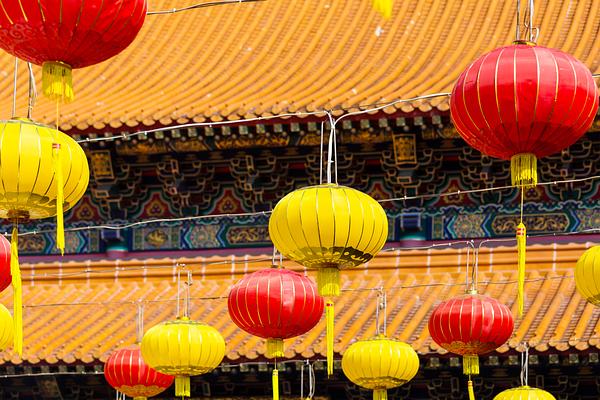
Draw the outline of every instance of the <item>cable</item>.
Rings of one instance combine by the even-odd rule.
[[[268,216],[272,211],[267,211],[229,214],[218,214],[194,216],[152,219],[122,224],[109,224],[95,225],[80,227],[66,228],[64,232],[71,232],[102,229],[117,230],[158,223],[173,222],[190,221],[207,219],[245,217],[260,216]],[[462,191],[460,190],[449,192],[436,193],[377,200],[380,203],[424,199],[447,197],[456,195],[506,190],[515,188],[512,186],[502,186],[479,189],[466,190]],[[596,175],[590,177],[557,181],[543,182],[538,183],[539,186],[544,186],[576,183],[600,179],[600,175]],[[38,230],[26,231],[19,234],[21,236],[35,235],[55,232],[49,228],[48,230]],[[3,234],[9,236],[8,231]]]
[[[198,3],[190,6],[179,8],[174,8],[170,10],[150,11],[147,12],[146,15],[157,15],[172,14],[191,10],[205,8],[215,6],[226,5],[240,3],[261,2],[266,0],[222,0],[216,1],[202,3]]]
[[[197,127],[209,127],[244,124],[252,122],[273,120],[274,119],[282,119],[294,117],[316,116],[320,118],[329,118],[328,116],[333,111],[347,111],[359,108],[377,106],[374,108],[368,108],[358,111],[349,112],[337,118],[332,125],[347,117],[352,116],[369,113],[387,108],[396,104],[410,102],[438,97],[447,97],[450,93],[435,93],[416,97],[408,99],[398,99],[391,102],[382,104],[378,103],[352,106],[347,108],[339,107],[335,107],[329,110],[319,110],[312,112],[305,112],[285,113],[274,115],[223,121],[191,123],[174,125],[129,133],[102,137],[81,139],[76,142],[81,143],[85,143],[111,141],[122,139],[126,139],[139,136],[145,136],[150,133],[169,131],[177,129],[181,129]]]

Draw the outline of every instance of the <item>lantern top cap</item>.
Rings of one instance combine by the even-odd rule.
[[[537,46],[537,43],[531,41],[521,40],[515,40],[514,42],[513,40],[513,45],[522,45],[533,46]]]

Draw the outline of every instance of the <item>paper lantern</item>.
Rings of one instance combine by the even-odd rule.
[[[10,345],[13,341],[14,328],[12,316],[8,310],[4,305],[0,304],[0,351],[6,350]]]
[[[89,169],[86,156],[82,148],[70,137],[59,131],[26,119],[15,119],[0,122],[0,217],[14,222],[11,240],[11,273],[14,292],[15,348],[18,354],[22,354],[21,281],[18,262],[18,222],[57,216],[57,248],[64,252],[63,212],[73,207],[84,194],[89,182]]]
[[[535,184],[537,180],[536,159],[561,151],[577,141],[591,126],[597,111],[599,98],[597,86],[589,69],[574,57],[559,50],[528,44],[516,44],[495,49],[475,60],[459,77],[451,93],[450,102],[451,118],[458,132],[468,144],[487,155],[510,161],[513,185]]]
[[[295,190],[279,201],[272,212],[269,222],[269,233],[274,246],[285,256],[309,268],[314,268],[318,270],[317,282],[319,294],[323,296],[337,296],[340,292],[339,270],[356,267],[372,259],[383,247],[388,235],[388,226],[387,217],[381,205],[370,196],[352,188],[331,184],[325,184]],[[328,375],[332,373],[333,345],[333,328],[334,308],[332,300],[326,302]]]
[[[577,289],[581,295],[594,305],[600,306],[600,246],[593,246],[584,252],[576,264],[575,271],[575,280]]]
[[[10,254],[11,250],[10,243],[4,236],[5,235],[0,235],[0,292],[7,288],[11,284],[12,278],[10,270],[10,261],[11,259]]]
[[[344,373],[350,381],[357,385],[373,391],[373,400],[387,400],[387,390],[400,386],[411,380],[419,370],[419,359],[415,351],[408,344],[387,338],[382,335],[378,336],[367,340],[360,340],[352,344],[345,352],[342,359],[342,368]]]
[[[318,295],[316,285],[307,277],[298,273],[280,268],[270,268],[247,275],[232,287],[228,297],[228,306],[229,314],[234,323],[243,330],[253,335],[267,339],[267,358],[284,357],[283,340],[301,335],[312,329],[321,319],[324,308],[324,299]]]
[[[442,302],[433,310],[428,323],[429,332],[435,343],[450,352],[463,356],[463,373],[469,376],[469,396],[473,399],[473,390],[470,376],[479,374],[479,368],[478,355],[484,354],[494,350],[503,345],[511,337],[514,326],[514,320],[510,310],[507,306],[490,297],[478,294],[474,290],[473,292]]]
[[[496,49],[478,58],[460,75],[451,93],[450,102],[451,118],[458,132],[469,145],[489,156],[511,161],[512,184],[523,187],[537,184],[537,159],[561,151],[577,141],[589,128],[593,122],[598,108],[599,95],[596,83],[589,69],[574,57],[559,50],[534,45],[527,42],[517,42],[517,44]],[[519,315],[523,314],[523,306],[526,233],[521,210],[521,221],[517,229],[517,237],[519,277],[518,292]]]
[[[301,335],[312,329],[321,319],[324,307],[324,299],[318,295],[316,285],[307,277],[298,273],[280,268],[270,268],[247,275],[232,287],[228,297],[228,306],[229,314],[234,323],[243,330],[253,335],[267,339],[267,348],[266,357],[271,358],[284,357],[283,340]],[[276,367],[273,371],[273,383],[274,399],[278,399],[278,371]]]
[[[205,374],[216,368],[221,362],[225,354],[225,340],[215,328],[190,320],[186,316],[175,320],[161,323],[149,329],[142,338],[141,350],[144,361],[152,368],[161,373],[175,376],[175,393],[177,397],[190,397],[190,376]]]
[[[543,390],[527,386],[522,386],[520,387],[514,388],[506,390],[500,393],[494,397],[494,400],[556,400],[554,396],[548,392]]]
[[[126,48],[135,38],[143,25],[147,9],[146,0],[21,0],[4,2],[0,16],[0,47],[9,53],[26,61],[43,66],[43,92],[53,98],[67,101],[73,99],[71,69],[84,67],[99,63],[116,55]]]
[[[173,383],[174,377],[158,372],[147,365],[142,358],[140,347],[138,345],[134,345],[114,351],[107,360],[104,367],[104,374],[107,381],[113,388],[124,394],[137,400],[142,400],[156,395],[164,391]]]

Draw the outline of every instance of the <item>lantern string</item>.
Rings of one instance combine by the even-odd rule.
[[[176,318],[179,319],[181,315],[180,312],[180,301],[181,281],[181,275],[180,277],[181,270],[179,264],[177,264],[177,268],[176,287],[177,287],[176,294]]]
[[[11,118],[13,119],[16,117],[16,113],[17,91],[18,69],[18,64],[19,58],[15,57],[14,69],[13,86],[13,95],[12,114]]]
[[[347,112],[334,120],[334,125],[346,118],[353,116],[373,113],[398,104],[413,102],[440,97],[449,97],[451,93],[445,92],[440,92],[403,99],[399,99],[386,103],[359,104],[348,107],[336,106],[329,110],[303,111],[265,116],[259,116],[251,118],[245,118],[232,120],[190,123],[174,125],[146,130],[137,131],[126,134],[119,134],[93,138],[87,137],[76,141],[79,143],[90,143],[120,140],[125,140],[141,136],[146,137],[148,134],[182,129],[204,127],[211,128],[217,126],[239,125],[254,122],[282,119],[287,119],[291,117],[305,117],[312,116],[329,120],[328,113],[335,111]],[[359,109],[358,111],[349,112],[350,110]]]
[[[210,7],[224,5],[244,3],[257,2],[267,1],[265,0],[221,0],[217,1],[214,1],[194,4],[192,5],[180,8],[175,8],[168,10],[148,11],[145,15],[158,15],[173,14],[181,12]]]
[[[133,267],[114,267],[102,269],[93,269],[87,268],[80,271],[53,273],[37,273],[23,276],[23,279],[49,278],[48,277],[64,278],[82,275],[114,273],[117,271],[143,271],[172,268],[172,265],[164,264],[166,265],[160,265]],[[411,251],[428,250],[438,248],[448,248],[462,244],[467,244],[471,241],[453,241],[444,243],[434,243],[424,246],[412,246],[392,247],[381,250],[379,253]],[[600,233],[600,227],[596,228],[589,228],[578,231],[568,232],[559,232],[528,235],[529,238],[551,238],[587,234]],[[236,265],[237,264],[248,264],[268,261],[272,261],[272,257],[267,258],[259,258],[252,260],[224,260],[209,262],[201,262],[202,268],[209,266],[228,264]],[[489,243],[505,243],[514,242],[516,238],[492,238],[479,241],[476,251],[476,257],[478,257],[479,251],[483,246]],[[376,289],[364,289],[367,290],[378,290]],[[432,284],[432,286],[437,286],[437,284]],[[341,290],[346,292],[346,289]]]
[[[527,342],[523,342],[524,350],[521,354],[521,372],[520,374],[521,386],[528,386],[528,381],[529,359],[529,345]]]
[[[189,268],[187,271],[187,280],[185,283],[186,292],[185,307],[185,317],[189,318],[190,314],[191,306],[190,308],[191,298],[191,285],[193,284],[192,279],[192,272]]]
[[[28,101],[28,105],[27,118],[32,120],[33,109],[35,105],[37,98],[37,91],[33,69],[32,65],[29,61],[27,64],[29,73],[29,80]]]
[[[257,212],[231,213],[165,218],[158,218],[120,224],[105,224],[66,228],[64,232],[71,232],[108,229],[109,230],[122,230],[152,224],[174,222],[187,222],[207,219],[228,218],[263,216],[269,216],[272,211],[261,211]],[[377,200],[379,203],[398,202],[405,202],[411,200],[420,200],[446,197],[487,192],[501,191],[516,188],[513,186],[500,186],[477,189],[453,191],[418,195],[397,197]],[[596,180],[600,179],[600,174],[588,177],[562,180],[558,181],[538,182],[537,186],[555,186],[565,184],[579,183]],[[36,230],[21,232],[21,236],[37,235],[56,232],[53,230],[49,229],[47,230]],[[573,234],[568,232],[557,232],[552,236]],[[9,236],[8,232],[4,232],[4,236]],[[516,240],[514,238],[506,240]],[[529,234],[528,237],[533,237]]]
[[[138,306],[137,311],[137,343],[141,343],[144,333],[144,305],[141,300],[139,300],[137,306]]]
[[[479,252],[479,248],[476,249],[474,246],[474,242],[472,241],[471,241],[473,246],[474,260],[473,270],[472,273],[472,280],[473,290],[477,290],[478,282],[478,272]]]
[[[521,4],[520,0],[517,0],[516,9],[516,26],[515,37],[515,41],[519,41],[521,37],[520,30],[521,19],[520,18],[520,12]]]
[[[323,167],[324,159],[323,161],[324,153],[324,131],[325,121],[321,121],[320,139],[320,143],[319,174],[319,184],[321,185],[323,182]]]
[[[336,142],[335,133],[335,124],[332,116],[330,112],[327,112],[327,117],[329,118],[330,126],[330,131],[328,143],[327,171],[327,183],[330,184],[332,183],[332,167],[334,163],[334,154],[337,162],[337,157],[335,149],[335,140]],[[337,164],[336,166],[335,179],[337,185]]]

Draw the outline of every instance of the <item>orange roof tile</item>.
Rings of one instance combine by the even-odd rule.
[[[147,327],[174,316],[176,262],[182,262],[195,271],[192,289],[192,317],[212,325],[225,336],[228,346],[227,359],[235,362],[262,357],[265,350],[264,341],[240,331],[228,317],[225,297],[231,285],[243,275],[269,265],[269,256],[246,256],[181,259],[121,260],[116,267],[114,261],[77,262],[23,265],[25,344],[23,360],[9,350],[2,354],[2,362],[63,363],[104,361],[112,349],[132,343],[135,339],[135,318],[138,301],[145,301],[145,322]],[[421,354],[445,352],[431,341],[427,328],[427,319],[432,309],[439,301],[459,294],[464,290],[466,251],[448,248],[443,250],[395,251],[382,253],[365,267],[343,273],[343,292],[336,302],[336,352],[341,353],[355,338],[373,335],[376,288],[384,286],[388,295],[388,335],[409,342]],[[518,347],[525,341],[541,352],[550,349],[564,350],[574,347],[580,350],[600,346],[600,309],[587,304],[576,291],[572,275],[575,262],[585,249],[585,244],[531,245],[528,251],[528,271],[526,287],[526,314],[516,327],[512,339],[498,350],[502,353]],[[504,301],[516,313],[516,251],[509,246],[482,250],[479,260],[480,291]],[[300,338],[286,341],[286,357],[304,358],[325,356],[325,324],[323,320],[315,329]],[[11,291],[7,290],[0,299],[5,304],[11,304]]]
[[[413,0],[396,1],[392,18],[386,21],[373,11],[369,0],[305,0],[301,1],[271,1],[216,7],[176,14],[148,16],[144,28],[132,46],[114,59],[93,67],[75,71],[76,102],[62,108],[61,125],[64,130],[125,130],[129,128],[269,115],[285,112],[305,111],[342,106],[346,108],[439,92],[447,92],[459,74],[469,62],[484,52],[513,40],[515,0],[495,2],[472,0],[455,1]],[[536,22],[542,28],[538,43],[571,52],[595,72],[600,72],[600,42],[596,40],[600,25],[600,8],[594,6],[597,0],[548,0],[536,4]],[[11,105],[13,59],[4,53],[0,58],[0,72],[5,77],[0,83],[0,109],[2,118],[9,117]],[[426,101],[397,105],[384,111],[448,110],[447,98],[436,98]],[[55,107],[45,99],[39,99],[33,115],[38,119],[49,124],[55,122]],[[27,92],[26,74],[21,73],[18,108],[24,115]],[[180,0],[150,1],[149,9],[168,9],[183,6]],[[35,73],[39,81],[39,67]]]

